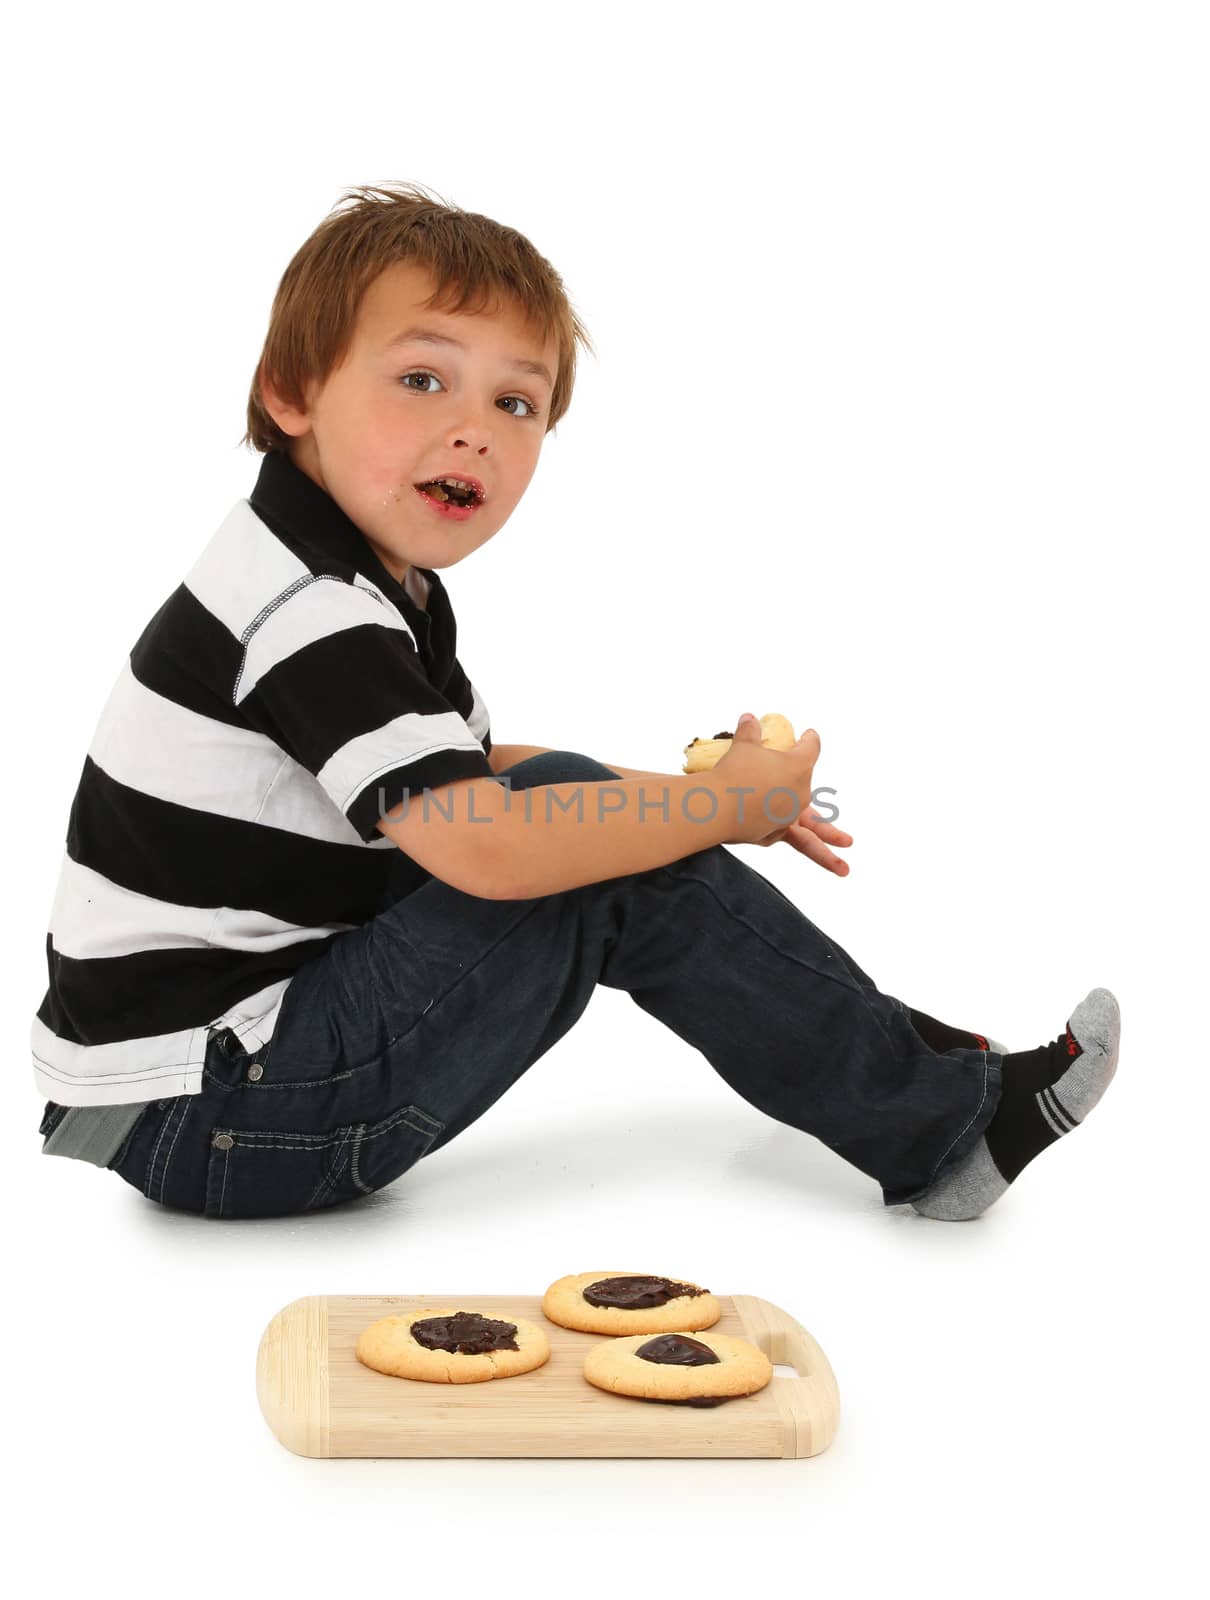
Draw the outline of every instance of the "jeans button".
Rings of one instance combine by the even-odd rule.
[[[263,1068],[261,1064],[253,1062],[249,1067],[247,1071],[247,1077],[251,1082],[259,1081],[263,1074]]]
[[[228,1150],[233,1147],[234,1143],[232,1136],[226,1133],[219,1133],[214,1136],[212,1143],[214,1148],[222,1150]]]

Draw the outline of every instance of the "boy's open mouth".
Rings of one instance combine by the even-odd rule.
[[[419,491],[439,503],[445,503],[464,508],[474,507],[482,502],[482,495],[473,485],[457,478],[446,477],[427,481],[414,485]]]

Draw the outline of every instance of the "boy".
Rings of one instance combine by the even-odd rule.
[[[773,885],[720,845],[786,841],[831,871],[847,871],[831,849],[852,841],[809,807],[819,737],[809,729],[789,753],[766,750],[746,717],[717,768],[694,776],[637,771],[538,746],[493,746],[485,703],[458,661],[453,606],[441,575],[499,532],[530,482],[544,438],[570,405],[577,342],[589,343],[552,266],[516,231],[404,187],[355,189],[304,244],[282,277],[251,391],[246,440],[263,453],[259,477],[140,636],[103,712],[74,799],[48,941],[49,988],[32,1027],[45,1150],[106,1165],[155,1201],[216,1217],[290,1214],[376,1191],[473,1122],[579,1018],[597,982],[618,988],[696,1047],[737,1091],[769,1115],[817,1136],[881,1184],[884,1202],[955,1220],[980,1215],[1031,1160],[1095,1106],[1117,1066],[1119,1022],[1113,995],[1095,988],[1052,1043],[1019,1055],[889,998]]]

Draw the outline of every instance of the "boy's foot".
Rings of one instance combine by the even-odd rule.
[[[1105,988],[1093,989],[1070,1017],[1064,1036],[1036,1050],[1005,1055],[1002,1065],[1002,1098],[983,1136],[957,1167],[910,1204],[923,1215],[942,1220],[966,1220],[978,1216],[1000,1197],[1031,1159],[1081,1122],[1099,1100],[1114,1075],[1118,1058],[1120,1015],[1115,997]]]

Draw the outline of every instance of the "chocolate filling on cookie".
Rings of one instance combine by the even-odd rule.
[[[598,1280],[582,1289],[583,1298],[595,1306],[637,1310],[662,1306],[672,1299],[684,1296],[695,1297],[710,1292],[701,1288],[676,1282],[661,1276],[625,1275]]]
[[[719,1363],[720,1357],[708,1344],[687,1335],[678,1333],[668,1333],[654,1337],[635,1349],[634,1354],[641,1359],[662,1365],[700,1366]]]
[[[414,1339],[426,1349],[473,1355],[499,1349],[518,1350],[516,1325],[503,1320],[485,1317],[477,1313],[460,1311],[450,1316],[431,1317],[413,1322],[410,1330]]]
[[[718,1363],[721,1357],[705,1343],[683,1334],[667,1333],[647,1341],[633,1351],[636,1357],[653,1363],[665,1365],[698,1366]],[[662,1401],[703,1407],[721,1404],[731,1396],[702,1396]]]

